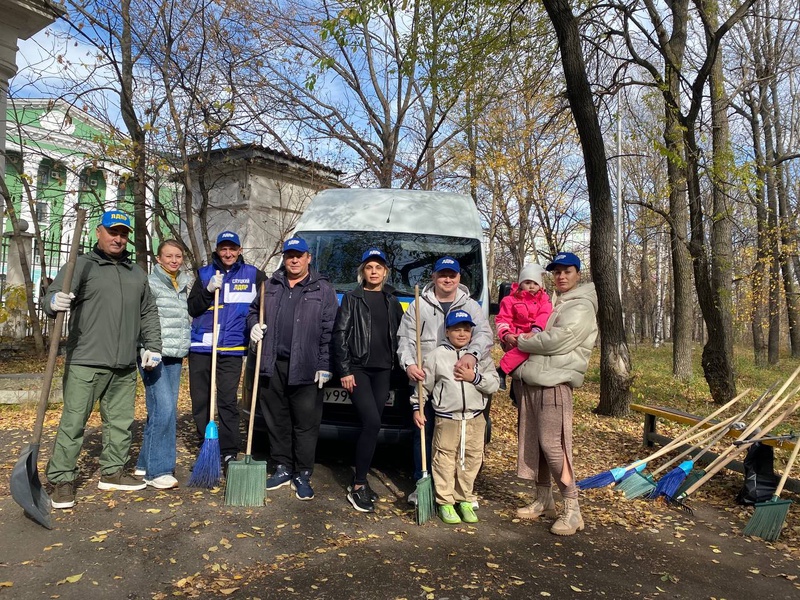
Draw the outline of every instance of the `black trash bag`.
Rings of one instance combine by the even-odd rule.
[[[736,503],[744,505],[752,505],[770,500],[776,490],[779,478],[774,471],[774,450],[772,446],[757,442],[749,447],[744,463],[745,478],[743,487],[736,496]]]

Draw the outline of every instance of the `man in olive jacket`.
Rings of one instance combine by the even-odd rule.
[[[55,487],[51,500],[53,508],[71,508],[75,503],[74,483],[78,474],[77,463],[83,440],[85,426],[95,402],[100,401],[103,446],[100,458],[101,477],[97,488],[104,490],[144,490],[145,483],[124,473],[130,450],[137,375],[136,366],[137,346],[140,340],[143,346],[143,366],[155,367],[161,360],[161,342],[159,316],[149,290],[147,275],[139,266],[131,262],[126,247],[131,229],[130,218],[122,211],[113,210],[104,213],[97,227],[97,243],[91,252],[78,257],[70,290],[63,290],[64,268],[60,271],[43,299],[45,312],[53,318],[58,311],[71,310],[63,384],[64,406],[52,454],[46,469],[47,478]]]

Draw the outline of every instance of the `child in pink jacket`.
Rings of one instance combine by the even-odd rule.
[[[500,363],[500,369],[503,375],[510,373],[527,359],[529,355],[517,348],[517,339],[520,334],[531,332],[537,333],[543,330],[552,311],[552,305],[543,285],[543,277],[545,270],[537,264],[526,266],[521,270],[518,283],[512,285],[511,294],[502,299],[496,321],[497,334],[506,352]]]

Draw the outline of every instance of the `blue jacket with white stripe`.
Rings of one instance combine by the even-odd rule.
[[[219,355],[244,356],[249,343],[249,330],[246,322],[250,304],[257,296],[259,284],[266,279],[265,274],[254,266],[246,264],[240,256],[227,272],[217,254],[213,253],[211,263],[199,269],[196,280],[188,297],[188,310],[193,319],[191,333],[190,352],[210,354],[212,350],[213,304],[214,294],[207,290],[208,281],[219,271],[224,273],[223,282],[219,295],[218,318],[219,335],[217,350]]]

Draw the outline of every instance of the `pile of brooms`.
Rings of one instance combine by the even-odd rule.
[[[626,466],[613,468],[576,482],[580,489],[602,488],[613,484],[628,499],[638,498],[661,499],[671,505],[690,511],[686,501],[690,496],[739,455],[755,443],[767,440],[795,441],[794,448],[771,500],[755,504],[754,514],[743,530],[744,534],[772,541],[778,538],[791,504],[791,500],[781,500],[780,497],[800,449],[800,442],[796,434],[774,435],[776,429],[800,409],[799,386],[787,393],[788,388],[800,373],[799,366],[776,392],[770,396],[775,384],[745,409],[724,417],[750,390],[744,392],[676,437],[653,454]],[[735,437],[705,469],[698,467],[700,459],[726,438]],[[644,472],[649,463],[674,452],[678,454],[648,474]]]

